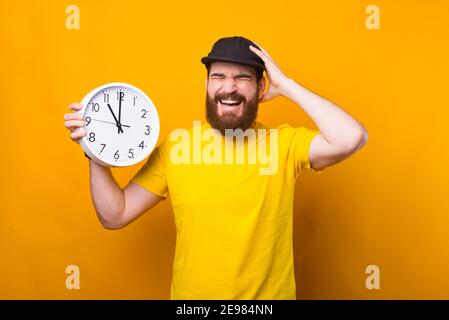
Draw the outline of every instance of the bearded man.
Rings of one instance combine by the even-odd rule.
[[[304,170],[320,173],[326,168],[347,158],[361,148],[367,141],[367,130],[345,111],[330,101],[310,91],[286,76],[263,48],[244,37],[235,36],[220,39],[214,44],[210,53],[201,59],[207,70],[206,89],[206,121],[201,127],[202,133],[209,132],[209,137],[226,141],[251,130],[257,130],[256,139],[243,140],[249,158],[254,153],[266,152],[259,146],[258,141],[277,139],[270,152],[275,152],[278,160],[277,170],[269,174],[261,174],[257,163],[242,162],[198,163],[173,162],[172,148],[176,141],[167,136],[152,153],[146,163],[122,190],[112,176],[110,169],[90,161],[91,195],[99,220],[106,229],[121,229],[170,195],[175,218],[177,234],[171,293],[171,299],[296,299],[292,235],[294,188],[299,173]],[[286,97],[298,105],[314,121],[318,130],[284,124],[270,131],[266,125],[256,120],[259,102],[264,102],[280,96]],[[71,130],[71,139],[77,142],[85,136],[80,104],[76,103],[69,107],[74,111],[65,115],[65,126]],[[224,143],[222,147],[235,151],[240,147]],[[193,139],[194,130],[189,130],[189,138]]]

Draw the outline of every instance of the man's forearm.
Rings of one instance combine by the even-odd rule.
[[[330,101],[320,96],[305,88],[291,79],[286,79],[282,86],[284,95],[298,105],[308,114],[318,127],[323,138],[330,144],[338,146],[350,147],[359,144],[361,140],[365,139],[366,131],[362,125],[342,109]]]
[[[110,168],[104,167],[89,159],[90,177],[90,187],[92,199],[98,216],[104,227],[113,227],[116,221],[119,221],[122,212],[123,212],[125,204],[123,192],[112,175]]]

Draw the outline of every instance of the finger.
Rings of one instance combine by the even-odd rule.
[[[250,45],[249,46],[250,50],[257,54],[258,56],[262,57],[264,55],[262,51],[254,46]]]
[[[84,121],[82,120],[68,120],[66,121],[65,122],[65,127],[70,129],[71,128],[82,128],[84,125]]]
[[[64,114],[64,120],[79,120],[83,119],[83,114],[75,112],[71,112],[73,113],[68,113]]]
[[[82,104],[78,103],[73,103],[69,105],[69,110],[70,108],[73,112],[81,110],[83,108]]]
[[[260,49],[257,48],[253,46],[252,47],[256,49],[260,54],[258,54],[262,59],[265,63],[271,63],[276,66],[277,66],[275,62],[272,57],[268,54],[269,53],[265,50],[259,45],[253,41],[253,43],[257,45]],[[265,59],[262,57],[265,56]]]
[[[257,43],[253,41],[253,43],[257,45],[260,49],[262,52],[263,53],[269,58],[271,59],[271,57],[265,49],[264,51],[264,48]]]
[[[80,142],[75,140],[78,140],[82,138],[87,134],[85,130],[83,129],[78,129],[80,130],[73,131],[71,134],[71,139],[74,140],[77,142]]]
[[[255,47],[251,45],[250,44],[250,49],[260,57],[264,62],[268,62],[269,60],[269,58],[261,51]]]

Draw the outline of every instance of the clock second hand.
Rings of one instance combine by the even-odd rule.
[[[116,123],[108,121],[97,119],[91,118],[91,120],[98,121],[98,122],[102,122],[111,124],[116,125]],[[130,128],[130,126],[128,125],[121,124],[122,127],[126,127]]]

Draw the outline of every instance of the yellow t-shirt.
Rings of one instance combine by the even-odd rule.
[[[208,162],[201,160],[208,155],[220,154],[217,148],[215,153],[205,149],[198,153],[198,146],[205,148],[212,140],[196,142],[201,135],[192,127],[172,141],[171,134],[154,150],[145,164],[133,178],[133,182],[158,195],[166,197],[170,194],[175,220],[177,235],[171,290],[171,299],[296,299],[292,236],[294,185],[299,172],[305,169],[320,173],[311,167],[308,157],[310,142],[320,132],[303,127],[295,128],[285,124],[277,128],[277,147],[271,147],[274,133],[262,123],[255,122],[256,139],[249,141],[245,138],[243,147],[245,158],[244,163],[226,162],[224,155],[232,149],[234,158],[242,146],[226,145],[224,137],[215,132],[217,140],[222,142],[222,161]],[[249,162],[250,156],[263,151],[273,159],[277,156],[277,169],[268,174],[261,174],[260,167],[268,167],[268,161]],[[199,126],[201,134],[211,126],[206,122]],[[190,145],[180,151],[180,141],[188,141]],[[180,164],[179,155],[187,156]],[[265,146],[260,142],[265,140]]]

